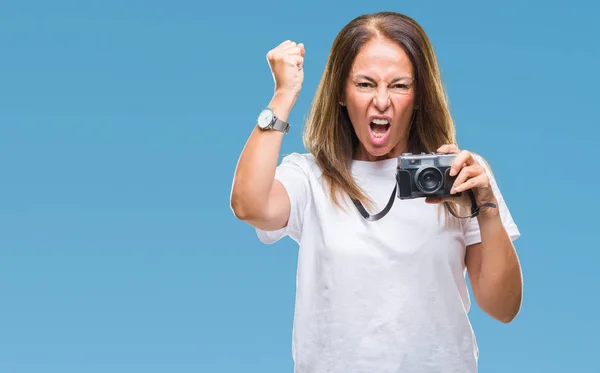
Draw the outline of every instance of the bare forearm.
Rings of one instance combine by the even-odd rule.
[[[497,209],[492,209],[484,211],[478,218],[482,241],[480,264],[478,283],[479,302],[482,309],[503,322],[510,322],[516,315],[520,308],[522,296],[522,276],[519,261],[513,245],[503,225]]]
[[[239,158],[234,177],[231,196],[231,206],[237,217],[244,218],[265,210],[273,183],[283,135],[281,131],[263,131],[255,126]],[[269,105],[273,110],[276,116],[282,120],[287,121],[295,100],[295,96],[283,93],[275,93]]]

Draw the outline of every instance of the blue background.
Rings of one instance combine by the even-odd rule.
[[[474,303],[470,316],[481,348],[480,372],[588,372],[598,368],[599,301],[598,182],[597,154],[600,47],[597,8],[589,2],[503,2],[503,6],[477,3],[388,1],[347,3],[254,1],[246,3],[174,1],[88,1],[2,1],[0,18],[0,372],[292,372],[291,341],[297,248],[290,238],[271,246],[261,245],[251,227],[235,219],[228,204],[235,164],[258,114],[271,98],[274,84],[264,55],[286,38],[306,44],[305,85],[290,118],[293,130],[285,139],[282,152],[302,151],[301,128],[333,40],[340,28],[360,13],[388,10],[404,12],[422,24],[435,46],[456,123],[460,147],[479,152],[490,161],[503,193],[523,236],[516,243],[524,273],[525,288],[522,312],[508,326],[488,318]]]

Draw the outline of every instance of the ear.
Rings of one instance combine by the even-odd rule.
[[[347,89],[348,88],[344,85],[343,85],[340,87],[341,91],[342,92],[339,92],[338,100],[339,98],[338,104],[343,107],[346,107],[348,102],[346,93]]]
[[[340,95],[339,105],[343,107],[346,106],[347,102],[346,98],[345,89]]]

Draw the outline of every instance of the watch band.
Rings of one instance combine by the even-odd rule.
[[[289,132],[290,124],[278,118],[276,118],[276,119],[272,126],[273,129],[280,131],[284,133],[288,133]]]

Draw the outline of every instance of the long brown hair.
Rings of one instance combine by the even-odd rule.
[[[329,186],[332,199],[335,204],[340,206],[338,195],[342,192],[366,205],[371,206],[372,202],[357,185],[350,172],[350,162],[359,143],[348,116],[346,109],[339,104],[344,96],[344,89],[354,60],[362,46],[375,37],[383,37],[396,42],[407,54],[414,68],[416,87],[415,104],[418,108],[409,132],[408,142],[409,152],[435,152],[441,145],[455,143],[454,125],[448,107],[447,98],[441,80],[436,57],[429,39],[420,25],[413,19],[403,14],[392,12],[381,12],[359,16],[354,19],[341,30],[334,41],[322,76],[317,89],[304,129],[304,145],[308,151],[312,153],[321,169],[323,177]]]

